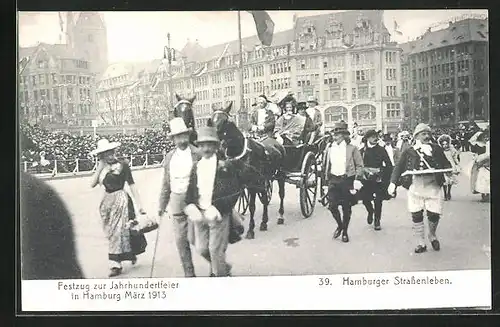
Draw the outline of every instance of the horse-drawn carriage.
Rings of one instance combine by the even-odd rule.
[[[280,173],[284,174],[284,178],[286,183],[294,185],[299,189],[299,202],[302,214],[305,218],[309,218],[313,214],[317,197],[318,183],[320,187],[320,197],[323,198],[323,187],[325,179],[322,173],[324,164],[324,151],[330,136],[326,135],[318,138],[312,142],[303,142],[298,145],[284,143],[285,153],[284,164]],[[242,193],[237,204],[237,209],[242,215],[247,212],[249,204],[249,192],[245,189]],[[267,202],[270,202],[273,192],[273,183],[274,177],[266,181],[266,192],[259,196],[267,196]]]

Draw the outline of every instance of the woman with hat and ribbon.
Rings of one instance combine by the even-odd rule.
[[[444,200],[447,201],[451,200],[451,187],[459,182],[456,177],[460,170],[459,153],[457,149],[451,144],[452,139],[448,134],[443,134],[436,140],[439,145],[443,150],[446,157],[451,164],[454,172],[448,172],[444,174],[445,180],[443,187],[444,196]]]
[[[141,204],[140,198],[133,179],[131,170],[127,161],[118,160],[115,155],[115,150],[122,144],[118,142],[110,142],[106,139],[102,139],[97,142],[97,148],[90,153],[99,157],[99,162],[91,182],[91,188],[100,184],[104,186],[105,190],[105,195],[101,202],[99,209],[102,220],[104,230],[109,243],[108,258],[110,266],[109,278],[121,274],[122,270],[121,261],[130,261],[135,264],[137,255],[145,251],[145,240],[142,234],[139,237],[143,238],[141,248],[134,248],[133,241],[128,225],[128,221],[135,218],[135,212],[133,202],[131,197],[124,189],[125,183],[128,184],[135,202],[139,207],[139,214],[145,214]]]
[[[333,142],[327,146],[326,153],[327,162],[325,168],[326,181],[328,186],[328,197],[329,209],[337,224],[337,227],[332,237],[337,238],[342,234],[342,242],[349,242],[348,232],[348,228],[352,212],[352,207],[356,202],[354,196],[362,186],[361,182],[357,178],[363,167],[363,160],[357,147],[350,144],[349,139],[348,125],[344,122],[339,122],[334,125],[333,132]],[[338,208],[340,205],[342,208],[342,218]]]
[[[442,170],[451,168],[451,164],[446,157],[441,147],[430,142],[431,138],[431,128],[426,124],[421,123],[416,126],[413,136],[415,141],[413,146],[406,149],[402,154],[393,171],[391,178],[391,182],[388,188],[388,193],[392,195],[395,192],[397,185],[401,185],[408,190],[408,208],[411,214],[413,223],[413,228],[416,244],[415,253],[422,253],[428,250],[425,242],[424,217],[424,210],[426,210],[429,224],[429,229],[428,238],[434,250],[439,252],[440,248],[440,243],[437,238],[436,233],[443,207],[441,193],[441,189],[445,181]],[[418,173],[422,170],[428,171],[428,173]],[[408,173],[403,176],[406,171]]]
[[[190,174],[192,167],[200,158],[199,150],[190,143],[191,130],[186,125],[182,118],[175,118],[170,121],[170,134],[175,144],[175,148],[166,154],[163,166],[164,171],[159,203],[158,215],[162,216],[166,211],[172,220],[174,227],[174,234],[176,245],[184,272],[185,277],[195,277],[195,271],[192,259],[191,249],[188,237],[189,231],[191,227],[187,218],[184,212],[185,204],[185,198],[189,183]]]

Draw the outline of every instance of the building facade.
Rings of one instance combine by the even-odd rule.
[[[449,126],[465,121],[484,121],[489,120],[489,77],[488,22],[486,18],[465,18],[449,22],[445,28],[434,31],[428,29],[426,33],[416,40],[400,45],[403,49],[402,72],[402,84],[403,100],[405,104],[405,119],[411,127],[420,122],[424,122],[436,126]]]
[[[63,123],[71,125],[86,125],[90,126],[94,116],[92,108],[95,101],[95,75],[90,72],[89,62],[77,57],[63,44],[50,45],[46,44],[40,44],[33,48],[26,48],[20,49],[20,58],[26,58],[19,76],[19,119],[32,123]]]
[[[243,39],[243,70],[240,76],[239,63],[239,45],[237,41],[205,48],[195,42],[189,41],[181,51],[183,58],[180,72],[167,82],[167,94],[171,83],[173,91],[185,95],[194,93],[197,97],[194,105],[197,124],[204,124],[210,115],[212,106],[221,106],[230,101],[234,102],[235,112],[242,107],[238,102],[243,92],[243,109],[248,111],[261,93],[270,96],[280,90],[293,91],[298,101],[303,101],[310,95],[316,96],[320,104],[319,108],[328,128],[341,119],[351,124],[355,122],[364,127],[391,130],[397,129],[402,122],[403,112],[401,93],[401,80],[400,47],[390,40],[390,35],[383,23],[383,11],[349,11],[340,13],[294,18],[294,30],[275,33],[271,47],[262,48],[256,36]],[[243,90],[239,85],[241,75],[243,79]]]
[[[83,12],[79,14],[68,12],[60,16],[60,23],[65,35],[65,43],[57,44],[49,44],[41,43],[32,47],[19,48],[19,113],[21,119],[33,123],[57,124],[58,123],[90,127],[97,114],[95,106],[96,100],[96,82],[100,75],[107,66],[107,37],[105,23],[98,12]],[[62,21],[63,15],[66,20],[65,29]]]

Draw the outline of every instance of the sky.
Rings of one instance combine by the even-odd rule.
[[[173,12],[127,12],[102,12],[108,33],[108,50],[110,62],[133,61],[146,61],[162,57],[167,33],[171,33],[171,46],[181,50],[189,38],[192,42],[197,39],[202,46],[210,46],[238,39],[237,11]],[[421,35],[429,26],[439,22],[446,22],[454,17],[466,14],[478,14],[487,15],[488,10],[384,10],[384,21],[387,28],[393,35],[393,40],[399,42],[405,42]],[[39,42],[50,43],[60,43],[60,33],[58,12],[20,12],[18,17],[19,27],[18,31],[19,39],[19,45],[22,47],[35,45]],[[340,11],[325,11],[268,11],[275,24],[275,31],[283,31],[293,28],[293,19],[294,13],[299,17]],[[241,11],[242,37],[256,35],[255,25],[252,16],[247,12]],[[393,34],[394,20],[398,24],[403,36]]]

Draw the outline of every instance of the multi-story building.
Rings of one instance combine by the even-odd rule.
[[[19,74],[19,108],[20,118],[30,122],[63,123],[74,125],[90,126],[96,115],[95,106],[95,87],[96,77],[101,71],[102,67],[107,65],[107,51],[106,30],[103,22],[99,14],[94,12],[83,12],[77,18],[70,11],[66,16],[66,44],[49,44],[41,43],[33,47],[19,48],[20,69]]]
[[[425,34],[413,41],[403,44],[402,83],[403,100],[405,104],[405,120],[412,126],[420,122],[428,123],[436,126],[453,125],[462,121],[480,121],[489,120],[489,82],[488,65],[489,61],[488,44],[488,21],[477,17],[469,18],[465,17],[448,23],[446,27],[435,31],[429,28]]]
[[[400,48],[390,40],[390,35],[383,23],[383,11],[348,11],[340,13],[294,18],[294,30],[275,33],[271,47],[262,48],[256,36],[242,39],[243,50],[243,89],[240,91],[239,44],[237,40],[224,44],[205,48],[196,42],[188,42],[181,52],[184,57],[181,71],[172,78],[173,91],[183,94],[196,94],[195,115],[200,125],[209,118],[212,105],[219,106],[229,101],[235,102],[235,108],[240,109],[240,93],[243,92],[244,110],[248,110],[260,94],[270,95],[281,89],[293,91],[299,101],[304,101],[308,95],[315,95],[320,103],[320,109],[327,127],[341,119],[351,123],[355,122],[364,127],[395,130],[402,121],[402,114]]]

